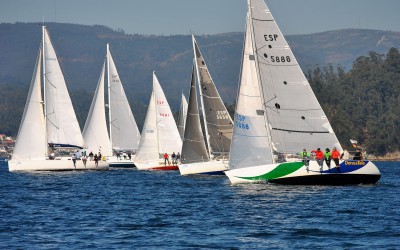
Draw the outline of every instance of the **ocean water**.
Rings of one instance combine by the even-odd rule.
[[[376,162],[383,176],[377,185],[341,186],[336,187],[316,186],[285,186],[268,184],[230,185],[228,178],[224,176],[180,176],[178,171],[166,172],[151,172],[132,169],[121,169],[102,172],[67,172],[9,173],[5,163],[0,161],[0,249],[400,249],[400,162]]]

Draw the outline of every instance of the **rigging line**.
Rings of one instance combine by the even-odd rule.
[[[282,131],[290,132],[301,133],[307,133],[311,134],[316,133],[320,134],[323,133],[331,133],[328,131],[306,131],[294,130],[284,129],[276,128],[272,128],[273,130]]]

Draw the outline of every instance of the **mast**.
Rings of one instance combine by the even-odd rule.
[[[155,125],[157,140],[157,149],[159,156],[158,158],[160,158],[160,148],[159,135],[157,117],[157,102],[155,88],[155,80],[156,74],[155,76],[155,71],[153,70],[152,87],[152,94],[154,98],[153,99],[155,105],[154,106],[155,110],[154,115],[155,115],[156,127]]]
[[[110,55],[109,48],[109,43],[107,43],[106,62],[107,60],[107,79],[108,97],[108,106],[109,124],[109,131],[111,146],[113,150],[112,132],[112,127],[111,129],[112,124],[111,115],[111,106],[110,108],[111,102],[111,94],[110,75],[110,71],[109,60],[110,62],[109,55]]]
[[[44,120],[45,131],[46,131],[45,135],[46,150],[48,146],[47,131],[47,117],[46,98],[46,76],[45,57],[45,32],[46,26],[43,25],[42,28],[42,67],[43,73],[42,71],[43,77],[43,100]]]
[[[264,114],[265,126],[268,136],[268,145],[269,143],[273,163],[275,163],[273,145],[272,146],[271,133],[269,123],[266,110],[265,109],[265,103],[263,87],[261,83],[261,78],[259,65],[258,58],[257,56],[254,56],[255,60],[257,76],[258,80],[258,85],[260,89],[262,104],[262,106]],[[253,23],[252,10],[250,0],[248,0],[249,18],[249,23],[251,34],[251,39],[254,54],[258,53],[255,51],[256,46],[254,36],[255,36],[253,27]]]
[[[194,57],[194,64],[196,67],[196,71],[197,81],[199,89],[200,100],[202,109],[203,119],[205,129],[207,146],[210,159],[212,156],[210,142],[210,140],[208,130],[207,123],[204,110],[203,93],[202,94],[201,81],[200,74],[198,68],[197,59],[196,61],[196,56],[195,39],[193,34],[192,33],[192,38]]]

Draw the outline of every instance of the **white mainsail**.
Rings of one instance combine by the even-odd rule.
[[[129,150],[136,151],[138,147],[140,139],[140,133],[133,115],[117,70],[109,49],[109,45],[107,44],[108,87],[109,102],[110,138],[113,149],[122,150]]]
[[[47,143],[46,130],[43,109],[43,104],[41,92],[41,64],[42,52],[40,48],[35,68],[30,87],[27,100],[22,118],[21,123],[12,156],[12,160],[41,159],[45,159],[47,152]]]
[[[107,127],[105,105],[105,93],[104,89],[105,69],[105,62],[103,65],[97,87],[94,96],[84,128],[83,132],[83,136],[88,153],[91,151],[94,153],[101,151],[102,155],[108,156],[112,156],[112,149],[111,144],[108,133]]]
[[[305,148],[309,150],[317,148],[334,147],[342,149],[330,124],[286,41],[263,0],[248,0],[249,10],[246,29],[246,36],[241,79],[235,118],[234,138],[231,147],[230,168],[238,168],[255,165],[273,163],[273,154],[284,153],[296,153]]]
[[[153,73],[153,88],[142,132],[142,138],[141,138],[138,151],[136,155],[135,162],[151,161],[155,161],[160,159],[164,153],[170,154],[180,152],[182,144],[182,142],[172,113],[159,82],[154,72]]]
[[[183,140],[184,133],[185,129],[186,120],[188,107],[188,103],[184,94],[182,93],[180,111],[179,110],[178,126],[178,130],[182,140]]]
[[[47,139],[49,143],[59,144],[67,146],[73,146],[82,147],[84,143],[81,131],[75,113],[67,88],[63,74],[60,67],[56,53],[53,47],[49,36],[45,26],[43,26],[43,69],[45,101],[46,117]]]

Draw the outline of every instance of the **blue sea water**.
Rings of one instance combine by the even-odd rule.
[[[336,187],[318,186],[286,186],[267,184],[231,185],[226,176],[180,176],[178,171],[162,172],[139,171],[134,169],[122,169],[99,172],[74,172],[9,173],[5,162],[0,162],[0,249],[400,249],[400,162],[376,162],[383,176],[377,185],[341,186]]]

